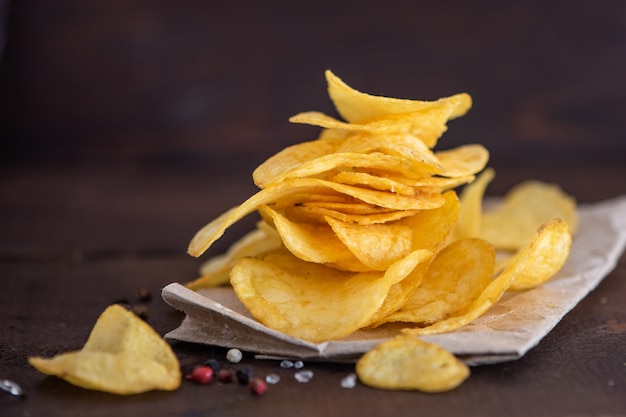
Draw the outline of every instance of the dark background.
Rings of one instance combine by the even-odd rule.
[[[554,164],[564,165],[622,164],[626,147],[622,125],[626,102],[626,4],[622,1],[371,1],[181,1],[131,0],[120,2],[68,0],[4,0],[8,36],[0,73],[0,133],[2,166],[56,164],[134,164],[161,169],[247,172],[282,147],[315,137],[316,128],[290,125],[287,117],[302,111],[317,110],[332,114],[334,110],[326,94],[323,70],[330,69],[355,88],[365,92],[403,98],[432,99],[464,91],[472,95],[475,107],[463,118],[452,122],[439,147],[446,148],[469,142],[483,142],[492,152],[491,166]]]
[[[330,69],[355,88],[375,95],[430,100],[464,91],[471,94],[475,105],[465,117],[453,121],[439,143],[439,150],[477,141],[489,148],[496,176],[487,193],[500,195],[522,180],[533,178],[559,184],[582,205],[626,195],[624,119],[626,112],[626,2],[622,0],[488,1],[349,1],[71,0],[0,0],[0,46],[5,45],[0,64],[0,375],[18,382],[28,395],[24,401],[0,393],[0,416],[107,416],[171,415],[182,416],[417,416],[623,416],[626,409],[624,351],[626,331],[626,258],[535,348],[518,361],[478,367],[460,388],[441,394],[381,391],[359,385],[353,390],[338,389],[340,377],[354,368],[332,364],[306,364],[316,372],[312,383],[301,385],[287,375],[261,399],[234,385],[203,387],[184,382],[179,390],[124,397],[81,389],[38,372],[26,362],[29,356],[49,356],[82,348],[99,313],[120,298],[135,302],[138,288],[151,290],[148,322],[162,335],[178,326],[183,317],[158,296],[166,284],[193,280],[202,261],[226,249],[235,238],[248,231],[254,219],[248,218],[232,227],[200,260],[186,255],[187,244],[198,228],[257,191],[251,178],[252,169],[283,147],[317,137],[318,128],[290,124],[287,118],[302,111],[315,110],[336,114],[326,93],[324,70]],[[225,349],[173,342],[175,352],[185,368],[210,357],[224,360]],[[277,372],[277,362],[256,360],[246,352],[245,361],[261,373]]]

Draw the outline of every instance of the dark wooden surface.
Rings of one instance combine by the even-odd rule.
[[[27,395],[23,400],[0,394],[0,416],[254,415],[259,416],[327,415],[532,416],[626,416],[626,259],[537,346],[519,361],[473,368],[471,377],[456,390],[439,395],[374,390],[360,385],[350,391],[339,387],[341,377],[352,370],[351,365],[307,364],[316,374],[309,384],[299,384],[273,361],[259,361],[246,354],[244,361],[261,374],[277,372],[283,379],[261,398],[236,385],[196,386],[185,382],[176,393],[154,392],[127,397],[83,390],[37,372],[25,362],[30,355],[50,355],[80,348],[104,307],[123,298],[135,304],[139,287],[152,291],[148,321],[161,335],[177,326],[183,317],[160,300],[159,291],[165,284],[194,278],[200,261],[185,255],[187,243],[198,227],[254,192],[250,170],[282,147],[315,137],[315,128],[289,125],[286,118],[306,109],[334,113],[325,91],[323,70],[329,67],[357,89],[390,96],[430,99],[462,91],[471,93],[475,106],[465,118],[453,122],[440,143],[445,148],[474,141],[488,146],[497,175],[489,193],[500,194],[527,177],[557,182],[584,204],[626,194],[626,171],[623,115],[626,108],[626,5],[619,1],[579,2],[460,2],[253,2],[151,1],[103,2],[14,0],[2,15],[7,40],[0,68],[0,314],[0,377],[20,382]],[[224,360],[224,349],[176,343],[172,344],[184,368],[208,357]],[[250,218],[226,234],[210,252],[218,253],[251,224]]]

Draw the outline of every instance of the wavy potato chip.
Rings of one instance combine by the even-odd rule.
[[[556,185],[533,180],[528,180],[514,187],[505,195],[501,205],[492,210],[483,213],[481,223],[481,237],[493,243],[497,249],[515,251],[527,244],[537,229],[544,223],[554,218],[561,218],[567,223],[573,235],[576,231],[578,223],[575,200],[564,192]]]
[[[186,287],[195,291],[201,288],[206,288],[220,286],[229,284],[229,276],[230,270],[236,261],[242,257],[251,256],[257,256],[280,247],[283,243],[276,230],[272,228],[264,222],[261,221],[257,223],[257,227],[243,236],[231,245],[227,252],[221,255],[213,257],[201,265],[199,272],[201,276],[194,280],[185,284]]]
[[[400,99],[371,95],[357,91],[346,84],[338,77],[330,71],[325,71],[329,95],[340,115],[350,123],[361,123],[383,118],[392,118],[396,115],[403,115],[430,109],[434,107],[443,106],[448,112],[447,119],[453,119],[462,116],[468,111],[472,104],[470,96],[463,93],[433,101],[424,101]],[[442,132],[436,132],[431,136],[423,134],[421,138],[427,146],[433,148]]]
[[[379,212],[369,213],[349,213],[331,208],[316,206],[303,205],[293,207],[292,210],[300,213],[297,217],[304,219],[308,218],[312,221],[319,222],[326,222],[325,218],[328,217],[334,218],[345,222],[349,222],[362,225],[380,224],[399,220],[417,214],[421,210],[379,210]]]
[[[29,363],[43,373],[57,376],[73,384],[84,388],[124,395],[139,393],[154,390],[176,390],[180,385],[182,379],[179,362],[169,345],[146,323],[132,312],[119,305],[112,305],[105,310],[98,319],[84,347],[79,351],[60,354],[52,358],[30,357]]]
[[[401,221],[382,224],[373,224],[365,226],[343,221],[328,217],[326,220],[337,237],[354,256],[371,270],[378,271],[387,269],[391,264],[407,255],[412,250],[413,230],[403,225]]]
[[[470,374],[470,368],[452,354],[439,346],[413,337],[399,336],[382,343],[363,355],[356,363],[356,372],[361,382],[372,387],[391,390],[418,390],[423,392],[434,393],[448,391],[458,387]]]
[[[376,176],[365,172],[345,171],[341,171],[330,178],[331,181],[351,185],[356,185],[368,187],[378,190],[387,191],[407,195],[415,195],[415,190],[413,187],[383,176]]]
[[[350,271],[366,271],[370,269],[359,260],[344,244],[335,234],[327,223],[315,225],[294,222],[279,212],[274,210],[267,206],[259,208],[263,214],[271,219],[286,248],[297,257],[302,260],[319,264],[331,264],[340,269]]]
[[[281,178],[285,173],[290,171],[303,163],[334,152],[340,142],[327,140],[325,141],[312,141],[299,143],[285,148],[269,158],[255,169],[252,174],[253,181],[258,186],[262,188],[267,184],[275,182]]]
[[[381,321],[386,322],[393,322],[398,321],[416,323],[422,325],[429,325],[445,319],[464,309],[477,298],[490,283],[493,275],[495,263],[495,251],[492,245],[484,240],[476,239],[463,239],[451,244],[438,253],[428,269],[420,285],[410,296],[397,312],[391,314]]]
[[[507,290],[515,288],[514,282],[518,280],[518,286],[522,288],[529,288],[531,283],[536,284],[544,282],[557,272],[569,256],[570,250],[571,235],[566,223],[559,219],[554,219],[541,226],[536,232],[532,240],[514,257],[514,261],[509,263],[503,271],[499,273],[470,305],[447,318],[436,322],[429,326],[403,329],[402,333],[414,336],[419,336],[450,331],[457,329],[471,322],[493,306]]]
[[[485,191],[488,185],[493,179],[495,175],[495,171],[489,167],[481,173],[475,181],[465,187],[460,194],[460,202],[461,208],[459,218],[452,235],[452,240],[481,237],[482,207]]]
[[[287,251],[267,254],[263,259],[249,258],[241,259],[231,270],[231,284],[238,297],[254,317],[268,327],[292,336],[313,342],[319,342],[344,337],[361,328],[382,304],[391,285],[402,277],[395,274],[376,271],[356,273],[343,271],[318,264],[302,261]]]

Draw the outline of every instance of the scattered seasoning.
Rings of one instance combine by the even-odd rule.
[[[254,372],[252,368],[248,366],[240,366],[235,372],[236,378],[239,383],[243,385],[247,385],[249,382],[254,376]]]
[[[299,371],[294,374],[294,378],[299,382],[302,383],[306,383],[310,381],[313,377],[314,375],[313,371],[309,370],[303,370]]]
[[[295,364],[291,361],[287,360],[282,360],[280,363],[280,367],[286,369],[292,368],[294,365]]]
[[[267,386],[265,381],[263,379],[255,377],[250,380],[248,384],[248,387],[253,394],[258,395],[260,396],[265,394],[267,390]]]
[[[233,348],[228,351],[226,355],[227,360],[232,363],[239,363],[242,359],[243,356],[241,351],[239,349]]]
[[[197,384],[205,385],[209,383],[213,379],[214,373],[213,369],[208,366],[196,366],[193,370],[188,376],[187,374],[187,379]]]
[[[293,368],[300,369],[304,367],[304,365],[303,361],[299,361],[301,360],[294,362],[293,366],[295,367]]]
[[[355,373],[350,373],[342,378],[341,382],[341,386],[342,388],[351,389],[355,387],[357,382],[357,374]]]
[[[280,383],[280,377],[279,375],[274,373],[269,373],[271,374],[266,375],[265,380],[268,384],[277,384],[279,381]]]

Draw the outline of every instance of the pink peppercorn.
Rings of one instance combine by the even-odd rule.
[[[256,377],[254,377],[249,381],[248,386],[248,387],[253,394],[258,395],[260,396],[265,394],[267,390],[267,385],[265,381],[260,378]]]
[[[218,371],[217,377],[219,381],[225,383],[229,383],[234,382],[235,378],[235,376],[234,372],[230,369],[223,368]]]
[[[213,369],[208,366],[196,366],[191,373],[192,374],[187,375],[187,379],[197,384],[208,384],[213,379],[214,373]]]

